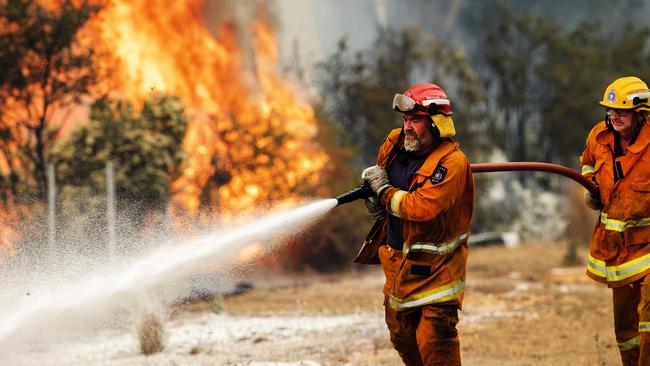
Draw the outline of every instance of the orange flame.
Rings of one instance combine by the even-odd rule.
[[[275,37],[263,18],[253,24],[254,70],[245,69],[242,48],[237,45],[237,35],[232,27],[220,26],[218,38],[205,27],[202,15],[203,0],[183,0],[172,2],[157,0],[114,0],[103,10],[94,26],[101,41],[111,53],[117,66],[112,77],[116,90],[132,99],[141,99],[154,89],[179,95],[192,111],[192,120],[185,135],[184,148],[188,156],[181,176],[173,184],[174,195],[170,212],[177,217],[184,212],[194,216],[199,215],[202,207],[220,213],[222,220],[237,212],[270,201],[283,201],[294,198],[299,189],[318,184],[319,172],[328,159],[314,141],[318,126],[313,111],[308,105],[301,103],[288,84],[277,76],[275,70],[278,56]]]
[[[91,44],[99,51],[98,67],[103,71],[111,70],[101,85],[110,89],[113,94],[139,103],[154,90],[178,95],[188,107],[190,119],[183,145],[187,156],[180,177],[172,183],[173,195],[169,211],[172,217],[201,217],[207,221],[218,212],[220,220],[227,222],[237,213],[270,202],[286,204],[297,198],[301,191],[315,186],[320,180],[319,172],[329,159],[316,142],[317,122],[312,108],[301,101],[290,85],[276,74],[278,54],[276,40],[263,15],[247,30],[226,24],[219,26],[216,33],[207,28],[203,12],[205,0],[104,0],[101,12],[91,20],[80,33],[80,45]],[[252,33],[253,61],[247,63],[245,49],[238,43],[242,30]],[[0,248],[15,240],[14,231],[10,230],[0,213],[0,232]],[[41,0],[48,8],[57,7],[58,0]],[[0,160],[0,167],[8,162]]]

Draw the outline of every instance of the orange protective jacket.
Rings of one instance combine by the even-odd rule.
[[[474,183],[469,161],[459,148],[458,143],[448,138],[443,138],[438,146],[428,157],[412,178],[408,192],[392,187],[387,188],[382,192],[381,201],[386,207],[387,213],[401,218],[404,243],[403,251],[405,259],[399,265],[394,281],[387,281],[384,292],[389,298],[389,305],[399,311],[433,303],[456,303],[460,306],[463,297],[468,249],[467,245],[474,202]],[[384,167],[388,166],[391,149],[398,143],[401,129],[395,129],[390,133],[381,147],[378,157],[378,165]]]
[[[592,279],[606,284],[610,287],[619,287],[633,282],[650,273],[650,150],[650,125],[643,125],[634,143],[627,148],[625,155],[614,158],[614,135],[602,120],[591,131],[587,139],[585,149],[580,159],[582,174],[593,179],[598,184],[603,208],[592,235],[587,273]],[[615,181],[615,170],[624,176]]]

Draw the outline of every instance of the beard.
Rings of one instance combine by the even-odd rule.
[[[411,152],[415,152],[419,151],[422,147],[422,144],[419,138],[414,134],[408,134],[405,136],[404,143],[404,147],[406,151]]]

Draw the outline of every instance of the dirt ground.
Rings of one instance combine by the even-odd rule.
[[[584,265],[565,267],[562,261],[567,252],[567,243],[534,243],[513,248],[497,247],[475,248],[470,253],[464,310],[460,314],[459,330],[463,365],[618,365],[620,361],[613,333],[613,320],[611,312],[611,290],[586,278]],[[376,267],[363,272],[340,276],[305,278],[296,285],[282,288],[256,289],[248,293],[225,299],[225,309],[228,314],[236,316],[346,316],[361,314],[381,324],[369,324],[367,329],[351,332],[343,326],[341,332],[334,331],[321,337],[314,335],[304,341],[304,350],[282,350],[279,357],[265,347],[260,347],[270,360],[277,362],[295,362],[299,360],[310,360],[323,365],[402,365],[388,340],[388,334],[383,323],[381,301],[382,275]],[[579,249],[578,258],[587,258],[586,250]],[[255,354],[256,344],[247,347],[247,353]],[[258,346],[268,339],[257,339]]]
[[[107,327],[84,332],[60,342],[42,342],[0,363],[10,365],[231,365],[253,366],[402,365],[390,342],[383,320],[382,298],[383,274],[374,266],[342,275],[289,277],[282,280],[274,277],[256,281],[255,288],[243,294],[224,298],[223,311],[217,314],[211,310],[213,304],[207,302],[183,306],[164,316],[164,350],[147,357],[140,352],[134,326]],[[562,264],[567,248],[566,243],[534,243],[511,248],[501,247],[471,248],[464,308],[460,315],[460,331],[463,365],[620,365],[619,356],[614,338],[610,290],[589,280],[584,273],[584,264],[568,267]],[[578,258],[587,258],[586,250],[579,250]]]

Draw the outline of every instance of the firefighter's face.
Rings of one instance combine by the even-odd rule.
[[[403,116],[405,137],[404,146],[407,151],[418,153],[428,152],[433,145],[433,133],[432,122],[429,116],[403,114]]]
[[[633,132],[635,122],[634,117],[634,111],[630,110],[608,109],[607,113],[608,113],[610,121],[614,130],[622,134],[623,135],[627,135]]]

